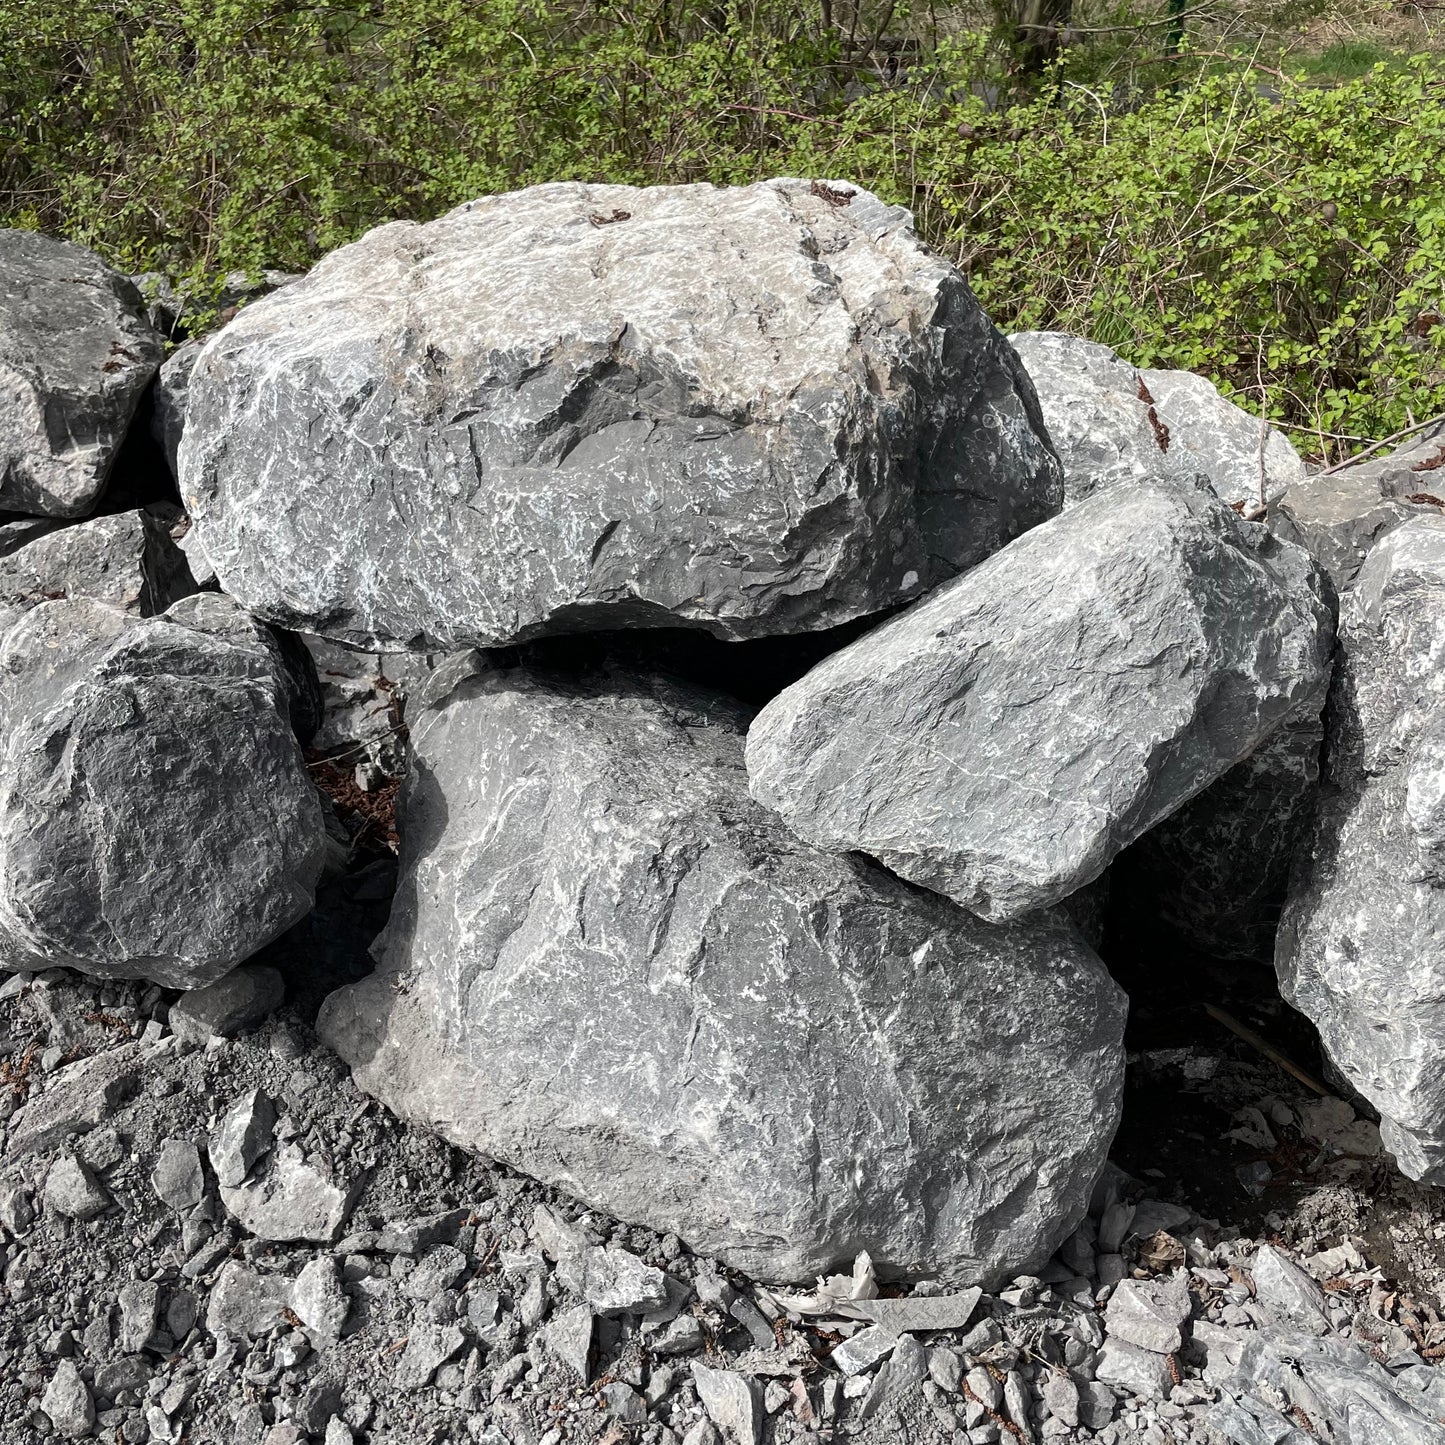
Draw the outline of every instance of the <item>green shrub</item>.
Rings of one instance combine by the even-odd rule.
[[[384,219],[429,217],[471,196],[552,179],[743,182],[778,173],[850,178],[914,209],[922,234],[966,268],[981,298],[1002,328],[1062,328],[1104,340],[1138,363],[1191,367],[1298,430],[1304,450],[1330,451],[1337,437],[1378,437],[1445,406],[1444,326],[1431,329],[1445,295],[1445,65],[1422,57],[1325,88],[1216,59],[1132,62],[1128,90],[1092,83],[1075,51],[1021,103],[990,109],[981,95],[1009,92],[983,39],[930,48],[899,83],[859,85],[869,67],[844,64],[840,38],[782,0],[672,0],[636,10],[595,0],[373,0],[345,9],[303,0],[116,0],[62,7],[56,0],[0,0],[0,221],[71,236],[127,268],[196,276],[272,264],[297,269]]]

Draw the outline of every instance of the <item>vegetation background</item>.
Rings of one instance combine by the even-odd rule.
[[[1135,364],[1194,368],[1290,430],[1302,452],[1332,459],[1445,408],[1445,34],[1445,0],[1384,0],[926,0],[363,0],[0,0],[0,225],[39,228],[92,246],[119,267],[183,279],[201,312],[228,270],[298,269],[385,219],[430,217],[473,196],[553,179],[735,183],[788,173],[852,180],[912,209],[928,242],[957,261],[1002,329],[1061,328],[1111,344]]]

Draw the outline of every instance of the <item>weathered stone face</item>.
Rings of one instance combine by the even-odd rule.
[[[1333,628],[1308,557],[1240,520],[1202,485],[1121,481],[1018,540],[988,562],[826,660],[764,707],[749,732],[747,755],[754,797],[779,812],[798,835],[824,848],[867,851],[905,877],[952,897],[985,918],[1003,921],[1053,903],[1098,877],[1117,852],[1243,759],[1327,679]]]
[[[622,1219],[676,1232],[695,1248],[767,1279],[800,1280],[866,1250],[891,1271],[966,1280],[1005,1277],[1045,1258],[1081,1215],[1117,1122],[1124,999],[1073,927],[1051,912],[1012,927],[992,927],[856,858],[833,858],[799,842],[748,798],[737,708],[711,693],[617,677],[590,687],[515,671],[481,671],[414,726],[415,766],[403,805],[403,881],[375,975],[330,997],[318,1025],[364,1087],[401,1115],[427,1121],[452,1141],[504,1160]]]
[[[161,364],[164,345],[147,318],[143,302],[131,283],[86,249],[27,231],[0,230],[0,510],[59,517],[84,516],[95,506],[144,389]]]
[[[1445,788],[1445,518],[1413,518],[1378,542],[1341,605],[1340,658],[1330,700],[1327,763],[1318,816],[1308,850],[1301,858],[1279,936],[1276,963],[1285,997],[1313,1020],[1332,1059],[1382,1115],[1381,1136],[1407,1175],[1445,1183],[1445,964],[1445,901],[1440,800]]]
[[[324,835],[319,803],[286,712],[286,685],[256,625],[227,599],[214,595],[183,599],[162,617],[141,620],[86,598],[45,603],[24,615],[5,636],[0,657],[0,957],[6,966],[35,969],[61,965],[101,977],[145,977],[179,989],[212,983],[308,911],[323,857]]]
[[[636,626],[697,626],[729,639],[824,628],[919,595],[1059,509],[1061,478],[1025,374],[956,271],[917,242],[907,213],[852,187],[779,180],[743,188],[550,185],[473,202],[428,225],[389,224],[324,259],[306,279],[250,306],[205,347],[190,376],[179,472],[200,543],[227,590],[268,620],[362,646],[492,646],[553,632]]]
[[[1304,478],[1305,466],[1285,435],[1271,426],[1261,439],[1260,421],[1222,396],[1207,378],[1182,370],[1136,368],[1102,344],[1059,332],[1022,332],[1008,338],[1034,382],[1050,438],[1063,462],[1066,506],[1116,482],[1169,475],[1182,478],[1204,474],[1217,494],[1227,502],[1250,501],[1260,495],[1261,471],[1266,493]]]

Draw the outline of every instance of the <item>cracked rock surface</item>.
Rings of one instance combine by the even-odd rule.
[[[0,787],[0,956],[8,967],[66,966],[107,977],[142,976],[183,988],[211,984],[309,911],[323,856],[324,834],[320,805],[287,714],[286,687],[266,632],[225,598],[212,594],[183,599],[161,617],[140,619],[86,598],[47,602],[25,614],[0,643],[0,706],[4,748]]]
[[[1333,642],[1331,617],[1306,554],[1243,522],[1201,483],[1120,481],[1009,545],[984,564],[825,660],[763,707],[748,733],[747,758],[753,793],[803,838],[828,849],[865,851],[908,879],[948,895],[985,918],[1004,921],[1056,902],[1098,877],[1118,851],[1234,767],[1326,682]]]
[[[629,676],[573,682],[482,665],[412,727],[416,763],[402,803],[403,877],[375,975],[329,999],[319,1026],[368,1092],[454,1141],[509,1162],[619,1218],[669,1232],[762,1278],[796,1280],[866,1249],[894,1272],[994,1280],[1034,1261],[1078,1218],[1116,1121],[1124,1000],[1070,923],[1051,914],[995,929],[859,860],[834,858],[800,843],[748,797],[738,709],[715,694]]]
[[[851,187],[780,179],[742,188],[549,185],[472,202],[429,224],[393,223],[328,256],[303,280],[252,304],[205,346],[189,374],[179,475],[199,544],[229,593],[269,621],[360,646],[492,646],[553,632],[640,626],[693,626],[733,639],[828,627],[920,595],[1059,509],[1060,465],[1045,440],[1031,383],[956,271],[917,242],[908,213]]]
[[[142,394],[163,361],[163,342],[147,318],[141,297],[129,280],[108,268],[91,250],[29,231],[0,229],[0,510],[52,517],[75,517],[89,514],[99,498]]]

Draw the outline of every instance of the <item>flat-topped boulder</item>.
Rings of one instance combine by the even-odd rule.
[[[324,854],[323,814],[290,720],[290,682],[257,624],[226,598],[212,594],[185,598],[160,617],[139,618],[88,598],[46,602],[23,615],[4,636],[0,657],[0,965],[33,970],[63,965],[99,977],[144,977],[177,989],[213,983],[309,911]]]
[[[1331,617],[1308,555],[1238,517],[1204,483],[1120,480],[1016,541],[988,561],[824,661],[762,708],[748,735],[747,758],[754,797],[778,812],[799,836],[824,848],[867,852],[906,878],[946,894],[987,919],[1007,920],[1058,901],[1098,877],[1119,851],[1251,754],[1294,710],[1325,687],[1333,641]]]
[[[202,349],[189,374],[178,470],[198,542],[227,591],[268,621],[366,648],[494,646],[551,633],[622,627],[694,626],[731,640],[824,628],[915,598],[1058,510],[1062,485],[1027,376],[956,270],[917,241],[909,214],[847,184],[780,179],[741,188],[547,185],[469,203],[431,223],[390,223],[328,256],[304,279],[250,305]]]
[[[768,1280],[801,1281],[866,1251],[890,1273],[967,1281],[1003,1279],[1041,1264],[1081,1217],[1118,1121],[1124,998],[1073,926],[1054,912],[995,928],[857,858],[839,859],[804,845],[748,797],[739,709],[714,693],[629,675],[572,681],[482,665],[413,725],[416,762],[402,801],[403,877],[374,975],[331,996],[317,1025],[365,1089],[404,1117],[427,1122],[453,1142],[505,1161],[619,1219],[677,1233],[695,1249]]]
[[[85,516],[95,507],[146,386],[162,363],[163,345],[134,286],[88,249],[27,231],[0,229],[0,511],[59,517]]]

